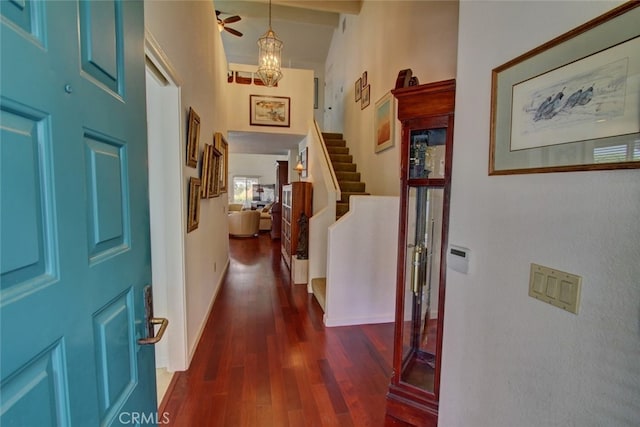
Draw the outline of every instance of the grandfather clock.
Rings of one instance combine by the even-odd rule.
[[[439,82],[397,89],[392,92],[398,101],[398,118],[402,124],[401,159],[401,182],[395,324],[393,366],[393,373],[387,396],[387,416],[415,426],[437,426],[440,391],[440,380],[446,273],[446,258],[451,177],[455,90],[455,80]]]

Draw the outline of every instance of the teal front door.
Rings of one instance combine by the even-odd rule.
[[[143,1],[56,1],[0,0],[0,118],[1,239],[0,324],[0,423],[3,427],[86,426],[154,424],[164,418],[156,414],[154,348],[137,342],[147,336],[143,288],[151,283],[147,177]]]

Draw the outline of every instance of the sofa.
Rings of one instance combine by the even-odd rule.
[[[259,231],[270,231],[272,227],[271,207],[274,203],[270,203],[260,210],[260,216]]]
[[[235,237],[249,237],[256,236],[259,232],[260,217],[261,213],[257,210],[247,210],[243,211],[233,211],[229,212],[228,217],[229,235]]]

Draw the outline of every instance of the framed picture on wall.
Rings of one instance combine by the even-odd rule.
[[[197,165],[199,150],[200,121],[200,117],[194,109],[190,107],[188,115],[188,127],[186,161],[187,166],[195,168]]]
[[[314,77],[314,109],[318,109],[319,107],[319,81],[318,77]]]
[[[250,95],[250,125],[255,126],[267,126],[290,127],[290,97],[274,96]]]
[[[386,150],[394,145],[395,102],[394,104],[395,97],[389,91],[384,96],[377,101],[375,105],[374,120],[374,149],[376,153]]]
[[[640,168],[640,84],[640,2],[628,2],[492,70],[492,91],[489,175],[630,168]]]
[[[221,133],[217,132],[215,135],[215,146],[220,153],[220,162],[219,185],[219,189],[220,193],[226,193],[228,185],[228,144],[226,140]]]
[[[362,90],[361,105],[361,109],[364,109],[370,105],[370,85],[365,85]]]
[[[361,100],[362,96],[362,80],[363,79],[359,78],[358,79],[355,83],[355,102],[357,102]]]
[[[187,227],[187,233],[188,233],[198,228],[199,224],[200,202],[200,195],[201,179],[194,177],[190,177],[189,182],[188,204]]]
[[[221,181],[220,177],[221,165],[222,156],[220,151],[216,147],[212,147],[212,167],[211,182],[210,193],[211,197],[217,197],[221,195],[220,187]]]
[[[304,178],[308,177],[308,148],[306,147],[300,151],[300,161],[301,163],[303,168],[301,172],[301,177]]]
[[[212,145],[208,144],[205,144],[202,161],[201,176],[200,175],[201,183],[201,198],[209,198],[210,179],[212,172]]]

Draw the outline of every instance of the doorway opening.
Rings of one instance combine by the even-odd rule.
[[[158,403],[160,403],[169,385],[173,372],[186,370],[188,364],[185,315],[185,258],[184,237],[185,233],[184,202],[182,180],[181,119],[180,82],[156,41],[148,32],[145,39],[148,146],[149,194],[151,241],[152,282],[155,315],[168,318],[170,322],[164,339],[156,344],[155,353],[157,376]]]

